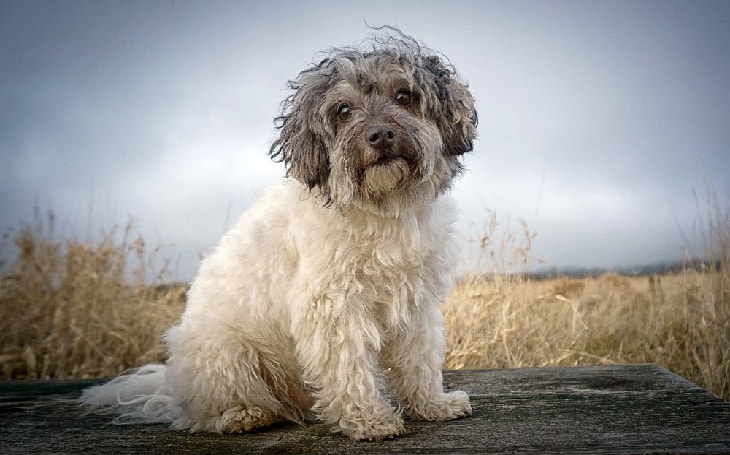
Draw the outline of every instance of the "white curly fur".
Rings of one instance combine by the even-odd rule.
[[[215,251],[204,260],[188,294],[188,302],[180,323],[164,336],[170,350],[166,365],[150,365],[84,392],[81,401],[92,408],[111,406],[120,414],[117,423],[171,421],[173,428],[195,431],[234,432],[257,430],[281,419],[301,423],[312,414],[353,439],[379,439],[404,433],[401,410],[406,408],[412,419],[442,421],[472,414],[466,392],[443,393],[441,369],[445,347],[440,306],[449,283],[455,248],[452,238],[453,204],[444,193],[461,167],[456,158],[471,147],[476,120],[469,92],[447,70],[446,88],[455,90],[437,97],[425,77],[435,72],[421,72],[428,57],[409,39],[381,46],[374,52],[341,51],[300,77],[296,95],[289,103],[290,113],[282,117],[282,137],[272,148],[272,154],[286,162],[290,178],[266,191],[223,238]],[[363,137],[372,125],[393,125],[396,137],[392,150]],[[338,89],[340,95],[309,100],[304,99],[322,79],[328,81],[327,93]],[[392,95],[407,86],[414,100],[408,105],[392,103]],[[329,110],[340,109],[344,99],[356,114],[327,120]],[[401,405],[396,409],[383,393],[387,381]],[[452,96],[461,106],[438,110],[428,102],[446,103]],[[360,85],[362,77],[372,78],[369,92]],[[410,60],[382,58],[390,53]],[[316,142],[323,150],[311,149]]]

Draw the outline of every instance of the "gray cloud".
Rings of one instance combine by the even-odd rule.
[[[469,170],[453,192],[463,211],[458,227],[463,239],[466,268],[473,264],[474,247],[465,239],[476,236],[489,208],[504,218],[523,219],[536,234],[533,253],[551,265],[623,265],[679,258],[683,247],[682,229],[690,230],[697,213],[693,191],[704,191],[706,181],[712,181],[723,199],[730,195],[730,130],[726,127],[730,118],[730,7],[722,2],[644,2],[618,3],[552,2],[493,3],[489,2],[379,2],[217,2],[204,3],[132,2],[10,2],[0,7],[0,160],[0,228],[32,221],[34,204],[52,207],[70,235],[80,235],[134,217],[147,241],[171,244],[167,253],[179,259],[179,274],[186,279],[193,273],[199,254],[208,250],[231,221],[249,205],[257,191],[282,176],[281,166],[269,161],[265,153],[275,134],[272,121],[286,92],[284,84],[328,47],[359,43],[369,32],[365,25],[394,24],[448,56],[469,83],[477,99],[480,115],[479,140],[467,163]]]

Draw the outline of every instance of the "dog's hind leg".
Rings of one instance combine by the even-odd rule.
[[[215,333],[185,333],[185,327],[175,327],[168,332],[167,339],[170,348],[169,375],[174,391],[183,410],[183,415],[173,423],[173,428],[224,433],[233,433],[257,430],[283,419],[296,420],[296,414],[277,398],[271,389],[263,371],[260,351],[242,338],[238,332],[220,326]]]

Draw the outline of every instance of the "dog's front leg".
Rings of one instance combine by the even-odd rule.
[[[442,368],[445,345],[439,305],[434,300],[430,306],[424,305],[414,315],[410,325],[387,344],[382,353],[382,361],[391,384],[400,401],[408,406],[410,416],[415,420],[440,421],[450,420],[471,415],[472,410],[468,395],[461,390],[444,394],[442,380]]]
[[[316,401],[313,410],[319,413],[323,421],[333,426],[333,431],[342,432],[353,439],[381,439],[395,436],[404,432],[403,420],[381,393],[381,378],[376,374],[378,353],[382,342],[380,332],[363,307],[354,302],[339,305],[330,299],[314,299],[301,314],[295,315],[292,324],[292,335],[295,341],[299,361],[302,366],[305,381],[314,388]]]

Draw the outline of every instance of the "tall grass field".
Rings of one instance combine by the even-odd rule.
[[[678,272],[631,277],[611,273],[589,278],[532,279],[525,275],[504,272],[498,263],[490,273],[473,273],[456,280],[444,304],[444,316],[448,348],[444,367],[448,369],[477,369],[559,365],[657,363],[730,401],[730,214],[713,199],[709,216],[702,221],[705,247],[703,267],[688,267]],[[166,358],[161,336],[166,328],[177,322],[184,307],[186,285],[172,284],[165,265],[152,268],[159,251],[149,250],[131,226],[93,243],[57,239],[40,227],[26,227],[4,236],[4,247],[14,250],[15,260],[0,266],[0,379],[79,378],[110,377],[132,367]],[[493,222],[480,243],[486,258],[517,257],[519,261],[528,261],[531,236],[527,233],[527,242],[492,244]]]

